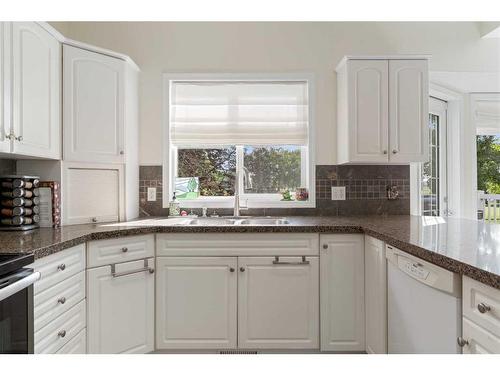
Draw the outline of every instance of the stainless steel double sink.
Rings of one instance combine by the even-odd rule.
[[[222,226],[226,225],[228,226],[251,225],[286,225],[291,223],[285,218],[281,217],[277,218],[278,217],[199,217],[201,218],[190,219],[184,223],[179,225],[191,225],[195,226],[197,225],[202,226],[209,225]]]

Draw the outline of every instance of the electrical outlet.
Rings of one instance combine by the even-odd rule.
[[[148,187],[147,190],[147,201],[156,201],[156,188],[154,187]]]
[[[334,200],[346,200],[346,193],[345,186],[341,186],[339,187],[331,187],[331,199]]]

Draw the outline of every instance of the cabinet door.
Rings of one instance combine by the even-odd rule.
[[[383,354],[387,353],[387,283],[385,249],[385,244],[381,241],[372,237],[365,236],[365,278],[366,338],[366,353]]]
[[[389,133],[390,161],[400,163],[428,161],[428,102],[429,98],[428,87],[428,65],[427,60],[389,60],[389,116],[390,120]]]
[[[59,42],[39,25],[33,22],[12,22],[12,73],[13,77],[12,96],[13,131],[16,139],[13,143],[13,152],[17,154],[56,159],[60,159],[61,153],[61,137],[60,104],[61,47]]]
[[[88,311],[87,330],[88,349],[89,353],[105,353],[109,354],[122,353],[146,353],[154,350],[154,277],[154,257],[149,259],[117,264],[116,263],[114,276],[110,265],[87,270],[87,307]]]
[[[70,46],[64,45],[63,50],[64,63],[63,68],[63,76],[64,80],[63,91],[64,95],[63,114],[65,127],[64,136],[64,160],[69,161],[90,162],[123,163],[124,122],[124,62],[116,58]]]
[[[156,327],[156,349],[230,349],[236,347],[237,339],[237,259],[233,257],[157,257],[156,292],[157,296]]]
[[[62,197],[63,221],[63,225],[116,221],[124,219],[124,195],[123,168],[121,165],[111,164],[64,163],[63,170],[63,193]]]
[[[463,320],[463,337],[467,343],[463,348],[463,354],[500,354],[500,338],[472,322],[465,317]]]
[[[320,235],[321,248],[320,259],[321,320],[321,351],[365,351],[365,321],[364,298],[364,235],[354,235],[340,234],[338,235]]]
[[[239,257],[238,262],[239,269],[238,292],[238,348],[280,349],[319,348],[319,266],[318,257],[307,257],[306,262],[302,262],[302,257],[279,257],[280,264],[274,264],[275,257]]]
[[[388,60],[348,60],[348,78],[348,90],[349,146],[350,162],[388,162]]]
[[[8,137],[11,131],[10,126],[9,110],[10,104],[10,79],[9,64],[6,62],[10,61],[9,46],[8,41],[10,38],[11,22],[0,22],[0,152],[5,152],[7,153],[11,151],[11,142]]]

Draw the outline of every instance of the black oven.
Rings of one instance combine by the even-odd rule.
[[[12,354],[33,353],[34,346],[33,339],[33,283],[40,278],[40,273],[36,272],[29,268],[22,267],[33,262],[33,255],[15,254],[0,254],[0,354],[7,353]]]

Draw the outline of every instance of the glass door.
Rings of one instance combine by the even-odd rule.
[[[447,134],[447,102],[437,99],[431,97],[429,103],[429,161],[421,164],[419,176],[420,178],[420,205],[421,215],[426,216],[448,216],[447,197]]]

